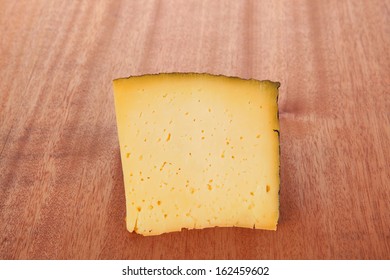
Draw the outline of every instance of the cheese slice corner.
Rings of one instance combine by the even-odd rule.
[[[279,214],[279,128],[277,98],[279,84],[268,81],[247,80],[231,77],[189,73],[183,74],[172,73],[138,76],[114,80],[114,91],[116,115],[126,199],[126,218],[127,230],[144,235],[154,235],[186,229],[198,229],[210,227],[239,227],[276,230]]]

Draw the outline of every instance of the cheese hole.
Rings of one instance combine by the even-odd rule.
[[[141,211],[141,207],[138,206],[137,209],[138,213],[139,212]]]
[[[161,206],[159,205],[161,205],[161,201],[157,201],[157,205]]]
[[[252,192],[249,193],[251,194],[249,195],[254,196],[254,193]]]
[[[169,139],[170,141],[171,135],[169,132],[166,140],[168,143]]]
[[[130,153],[127,153],[126,156],[128,159],[130,157]]]
[[[260,138],[261,135],[259,133],[256,137],[256,138]]]
[[[270,186],[268,185],[266,185],[266,192],[268,193],[270,190]]]
[[[168,215],[166,214],[164,214],[164,218],[167,218]]]
[[[212,189],[212,187],[209,183],[208,185],[208,190],[211,191]]]

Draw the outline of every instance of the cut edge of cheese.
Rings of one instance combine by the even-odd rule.
[[[212,227],[240,227],[276,230],[279,217],[280,163],[278,103],[278,90],[280,83],[267,80],[263,81],[218,75],[191,73],[161,73],[116,79],[113,83],[117,124],[126,197],[126,222],[128,231],[146,235],[154,235],[186,229],[198,229]]]

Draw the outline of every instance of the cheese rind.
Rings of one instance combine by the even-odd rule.
[[[179,231],[183,228],[197,228],[234,226],[275,230],[279,215],[279,126],[277,101],[279,84],[268,81],[245,80],[237,78],[204,74],[182,74],[174,73],[139,76],[114,80],[115,105],[126,198],[127,229],[145,235],[155,235],[167,232]]]

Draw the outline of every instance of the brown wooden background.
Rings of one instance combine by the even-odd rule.
[[[233,259],[390,259],[390,1],[363,1],[288,1],[128,1],[122,0],[92,1],[42,1],[38,0],[0,1],[0,259]],[[173,71],[201,72],[280,81],[281,163],[281,218],[277,232],[232,228],[224,228],[186,231],[153,237],[144,237],[128,233],[125,228],[125,201],[113,102],[112,79],[124,76]]]

